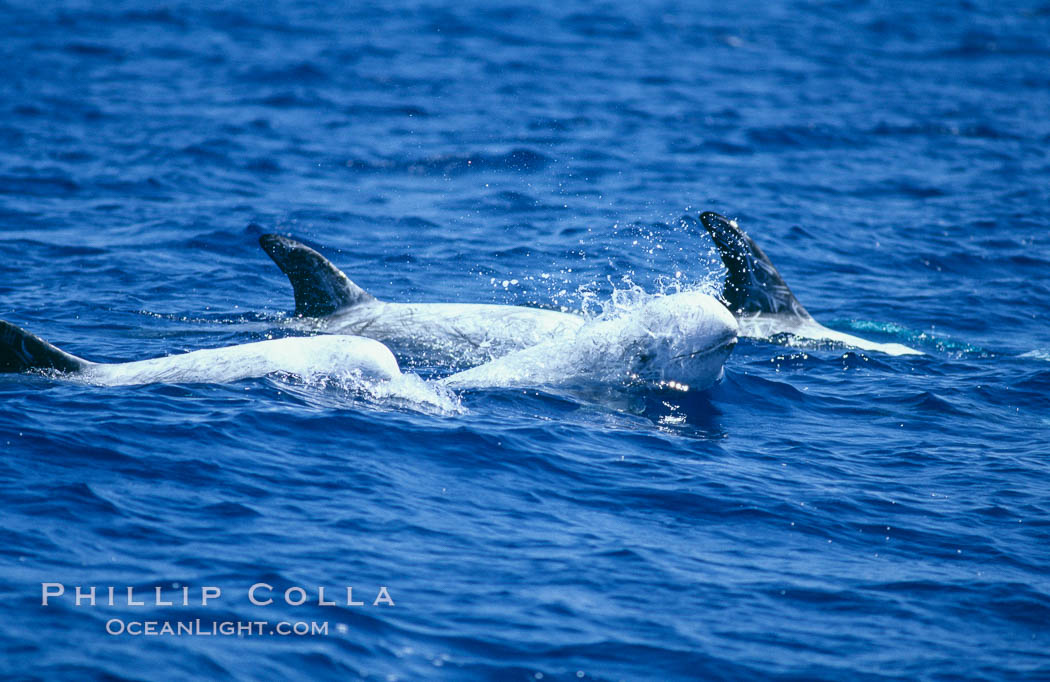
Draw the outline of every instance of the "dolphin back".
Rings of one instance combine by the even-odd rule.
[[[0,321],[0,373],[19,373],[31,370],[50,369],[66,372],[76,372],[82,370],[91,363],[63,351],[34,335],[6,321]]]
[[[304,317],[324,317],[346,308],[377,300],[354,283],[337,267],[315,250],[295,240],[276,234],[265,234],[260,237],[260,245],[287,276],[293,288],[296,305],[295,314]]]
[[[735,222],[715,212],[704,212],[699,218],[715,243],[728,272],[722,295],[727,306],[736,316],[759,314],[786,314],[807,320],[813,319],[791,291],[776,268],[758,245]]]

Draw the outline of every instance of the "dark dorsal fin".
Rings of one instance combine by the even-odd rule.
[[[75,372],[83,369],[91,363],[63,351],[32,334],[6,321],[0,321],[0,373],[17,373],[37,369],[52,369],[64,372]]]
[[[307,317],[323,317],[353,306],[372,301],[376,299],[354,283],[338,268],[316,251],[295,240],[275,234],[265,234],[260,237],[260,245],[288,277],[293,288],[296,305],[295,314]]]
[[[726,304],[735,315],[761,313],[791,314],[809,320],[810,315],[796,298],[775,267],[757,244],[732,221],[714,212],[701,213],[700,219],[718,247],[722,260],[728,271],[723,293]]]

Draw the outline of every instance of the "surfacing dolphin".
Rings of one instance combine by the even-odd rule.
[[[306,321],[301,328],[333,334],[359,335],[379,340],[421,364],[452,366],[473,366],[579,329],[586,321],[581,316],[537,308],[490,304],[430,303],[395,303],[380,301],[350,280],[342,271],[315,250],[295,240],[274,234],[260,236],[260,245],[288,277],[294,291],[296,315]]]
[[[270,233],[259,238],[262,247],[289,278],[294,290],[297,316],[308,319],[307,328],[328,333],[349,333],[375,338],[412,357],[422,354],[427,362],[473,368],[443,379],[445,385],[459,387],[645,383],[701,389],[709,386],[722,376],[723,366],[737,339],[737,324],[727,309],[714,297],[695,291],[658,297],[614,319],[592,320],[573,314],[526,307],[488,304],[398,303],[381,302],[351,281],[342,271],[316,251],[292,239]]]
[[[138,361],[118,363],[95,363],[67,353],[36,336],[6,321],[0,321],[0,374],[45,370],[59,372],[62,376],[86,383],[113,386],[159,383],[225,383],[277,373],[293,374],[306,379],[338,372],[353,374],[365,379],[387,381],[401,376],[397,362],[390,350],[376,340],[352,336],[291,337],[195,351]]]
[[[799,338],[837,342],[848,346],[895,355],[921,354],[921,352],[898,343],[878,343],[824,327],[813,318],[797,299],[762,249],[734,221],[714,212],[704,212],[699,218],[715,243],[728,272],[723,290],[723,300],[739,321],[741,336],[766,339],[781,334],[789,334]]]

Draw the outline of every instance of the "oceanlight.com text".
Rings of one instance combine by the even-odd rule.
[[[107,621],[105,627],[107,634],[114,636],[228,636],[246,637],[259,636],[327,636],[329,632],[329,622],[303,621],[290,622],[286,621],[204,621],[197,619],[182,621],[152,620],[141,621],[135,620],[127,621],[115,618]]]

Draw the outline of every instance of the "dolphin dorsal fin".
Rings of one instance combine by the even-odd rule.
[[[706,212],[700,215],[700,220],[715,242],[728,272],[723,291],[723,297],[730,310],[737,316],[762,313],[788,314],[805,319],[811,319],[810,315],[794,295],[775,267],[757,244],[741,230],[736,222],[714,212]]]
[[[10,323],[0,320],[0,373],[17,373],[37,369],[52,369],[64,372],[75,372],[83,369],[92,363],[65,352],[36,336]]]
[[[288,277],[293,288],[296,305],[295,314],[306,317],[324,317],[340,310],[376,300],[373,296],[354,283],[341,271],[317,251],[295,240],[276,234],[265,234],[260,237],[260,245]]]

